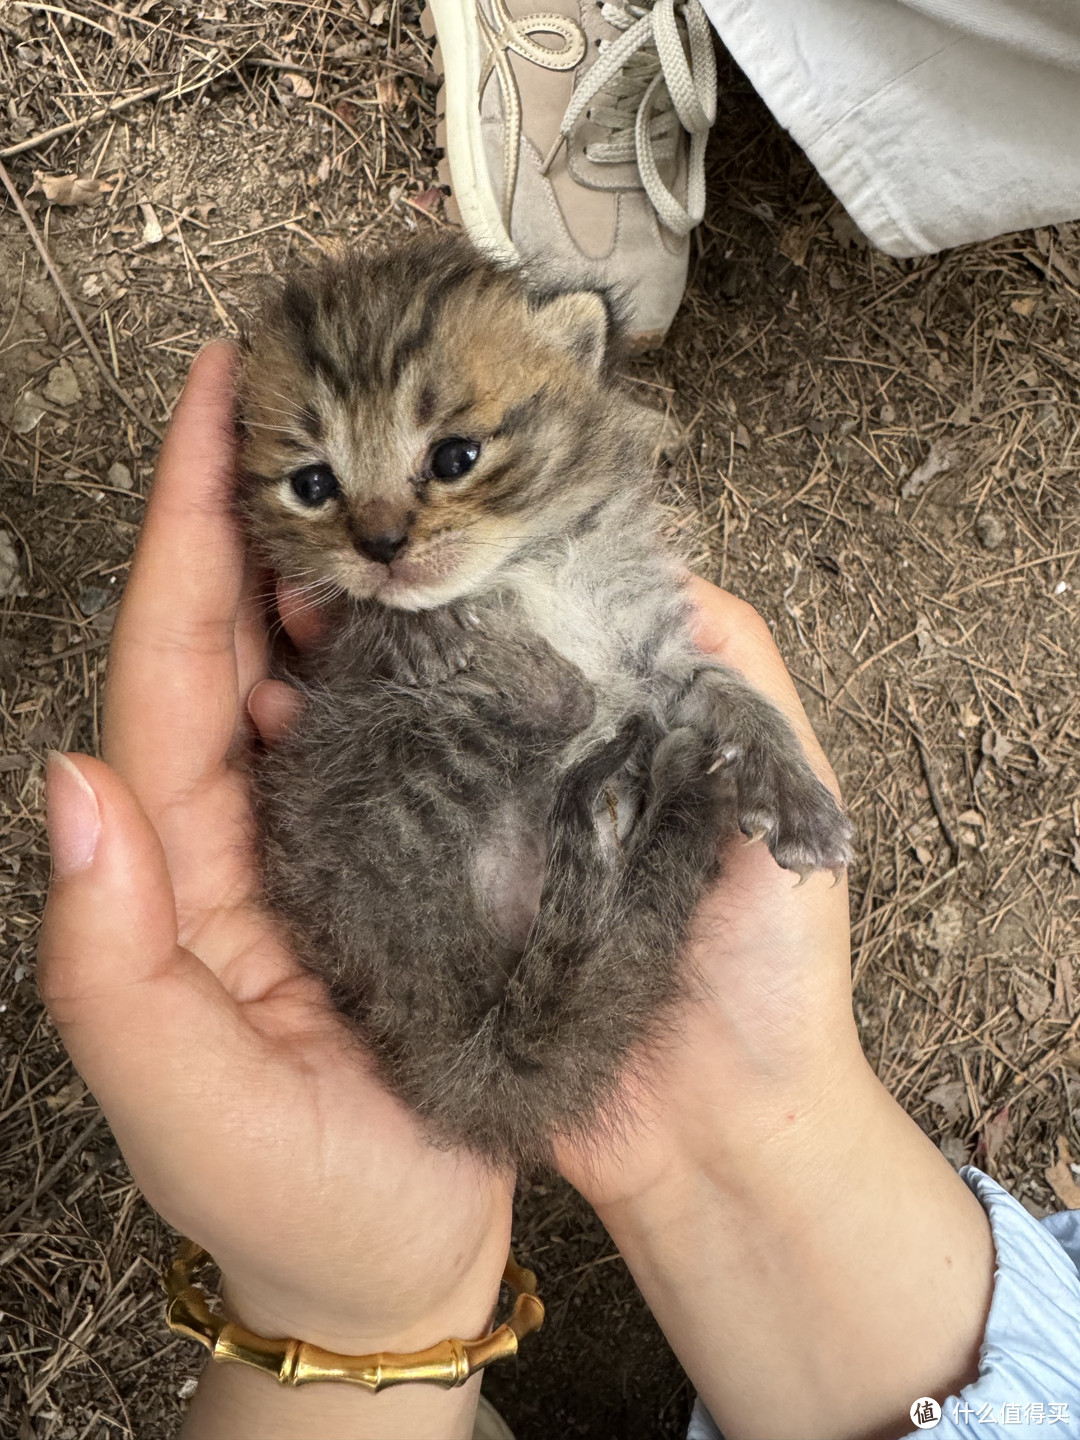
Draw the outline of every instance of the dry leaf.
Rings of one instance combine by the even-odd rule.
[[[396,77],[392,75],[378,77],[375,85],[378,102],[383,109],[392,110],[399,108],[401,104],[401,97]]]
[[[969,1163],[970,1153],[968,1144],[958,1136],[948,1135],[941,1140],[939,1148],[943,1155],[955,1169],[959,1169]]]
[[[144,219],[144,225],[142,237],[142,243],[150,245],[160,242],[164,237],[163,229],[152,205],[146,202],[139,202],[139,207]]]
[[[986,511],[979,515],[975,522],[976,535],[981,545],[988,550],[993,550],[999,547],[1007,538],[1008,532],[1004,521],[997,515],[992,512]]]
[[[62,406],[72,405],[81,398],[81,391],[75,370],[67,360],[61,360],[50,372],[44,388],[44,394],[47,400]]]
[[[18,397],[13,410],[10,425],[14,434],[23,435],[31,433],[36,427],[48,408],[39,395],[34,390],[26,390]]]
[[[305,76],[291,72],[286,72],[283,77],[283,81],[287,83],[296,97],[302,99],[311,99],[314,95],[314,88],[312,84]]]
[[[968,1108],[966,1087],[962,1080],[954,1080],[940,1083],[927,1092],[925,1098],[944,1109],[944,1124],[951,1124],[963,1117]]]
[[[22,583],[20,558],[13,539],[7,530],[0,529],[0,598],[9,596],[20,597],[27,593]]]
[[[816,226],[812,223],[793,226],[783,232],[778,247],[781,253],[799,268],[804,268],[808,249]]]
[[[941,905],[934,913],[931,919],[927,941],[928,947],[940,954],[947,954],[955,950],[963,938],[966,926],[964,911],[958,906],[946,903]]]
[[[343,99],[337,102],[334,107],[334,112],[346,126],[355,127],[359,114],[358,107],[347,100]]]
[[[918,495],[933,478],[949,470],[955,457],[954,447],[942,441],[934,441],[926,458],[911,471],[901,488],[901,498],[910,499]]]
[[[991,757],[1000,765],[1004,763],[1014,748],[1013,744],[1004,734],[995,730],[985,730],[981,740],[981,750],[983,755]]]
[[[978,1150],[988,1163],[992,1164],[1007,1142],[1011,1126],[1009,1106],[1007,1105],[988,1120],[980,1135]]]
[[[440,208],[445,197],[442,191],[436,187],[432,187],[421,191],[415,198],[413,202],[416,207],[429,213],[433,213]]]
[[[1033,1023],[1043,1017],[1050,1008],[1052,997],[1050,986],[1044,979],[1018,969],[1012,973],[1016,1007],[1022,1018],[1029,1023]]]
[[[919,615],[916,622],[916,641],[920,657],[940,655],[947,648],[945,644],[935,632],[928,618],[923,615]]]
[[[35,184],[27,194],[41,193],[48,203],[69,206],[94,204],[112,188],[108,182],[90,177],[81,177],[76,174],[57,176],[34,171]]]
[[[1060,1135],[1057,1142],[1058,1158],[1056,1163],[1045,1171],[1045,1177],[1062,1205],[1071,1210],[1080,1209],[1080,1184],[1078,1184],[1071,1168],[1073,1161],[1065,1135]]]
[[[86,1087],[83,1081],[76,1076],[56,1092],[45,1097],[45,1104],[47,1108],[55,1112],[60,1111],[83,1097],[86,1093]]]
[[[843,248],[850,246],[860,249],[866,249],[869,243],[864,235],[851,218],[845,211],[837,207],[827,218],[829,226],[837,243]]]
[[[1015,313],[1025,318],[1031,315],[1035,307],[1037,297],[1031,296],[1014,299],[1010,304],[1010,309]]]
[[[370,15],[369,22],[373,27],[379,27],[384,23],[387,13],[388,7],[384,0],[380,0]]]

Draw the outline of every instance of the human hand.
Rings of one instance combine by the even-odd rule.
[[[596,1208],[678,1357],[725,1435],[742,1440],[829,1440],[858,1435],[886,1440],[909,1432],[908,1406],[917,1395],[946,1396],[974,1377],[992,1281],[994,1251],[980,1203],[879,1083],[861,1052],[851,1007],[847,885],[817,873],[800,886],[758,842],[730,846],[719,879],[698,910],[687,952],[688,996],[660,1042],[628,1068],[619,1112],[585,1144],[560,1148],[559,1168]],[[748,605],[701,581],[692,581],[699,644],[738,671],[787,715],[822,781],[837,787],[764,621]]]
[[[168,1222],[203,1245],[221,1265],[229,1306],[244,1323],[264,1333],[293,1335],[344,1352],[417,1349],[451,1334],[480,1335],[487,1325],[508,1248],[513,1177],[427,1143],[413,1114],[382,1089],[326,998],[323,984],[300,967],[258,901],[245,756],[251,739],[245,707],[249,690],[268,673],[265,626],[230,508],[234,469],[232,351],[216,344],[197,359],[167,436],[110,654],[103,762],[83,756],[53,759],[47,784],[54,873],[39,952],[41,991],[72,1058],[105,1112],[140,1188]]]

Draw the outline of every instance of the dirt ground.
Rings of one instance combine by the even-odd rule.
[[[694,533],[702,572],[752,599],[770,620],[843,782],[860,839],[852,880],[856,1011],[868,1054],[885,1082],[956,1165],[973,1157],[1038,1215],[1080,1199],[1069,1160],[1080,1148],[1072,1112],[1080,1091],[1080,488],[1080,225],[1019,234],[921,261],[896,261],[870,251],[738,73],[722,63],[723,93],[710,159],[710,210],[696,240],[690,289],[666,349],[631,372],[675,417],[683,435],[662,480],[680,522]],[[0,11],[0,94],[12,96],[0,132],[0,155],[51,260],[47,271],[15,206],[0,198],[0,937],[0,1435],[26,1440],[155,1440],[175,1433],[201,1354],[164,1330],[156,1273],[172,1239],[139,1198],[97,1109],[61,1053],[34,991],[34,941],[48,869],[40,821],[44,749],[95,749],[108,640],[162,429],[191,357],[206,338],[234,328],[257,277],[340,236],[374,244],[447,221],[437,173],[435,78],[413,0],[22,4]],[[681,1436],[690,1391],[599,1224],[562,1184],[529,1186],[517,1202],[517,1249],[539,1272],[550,1315],[542,1335],[485,1387],[523,1439]],[[31,192],[36,171],[104,181],[90,204],[63,206]]]

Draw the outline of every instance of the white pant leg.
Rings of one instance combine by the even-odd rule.
[[[891,255],[914,256],[1017,229],[1080,218],[1080,3],[1076,0],[779,0],[701,0],[721,38],[781,124],[787,128],[868,238]]]

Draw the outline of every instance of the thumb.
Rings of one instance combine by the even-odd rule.
[[[160,840],[130,789],[108,765],[87,756],[50,755],[45,786],[53,873],[39,944],[39,988],[73,1061],[107,1110],[114,1090],[135,1078],[127,1072],[138,1067],[136,1051],[160,1035],[178,990],[216,988],[217,982],[193,956],[179,947],[173,890]]]

